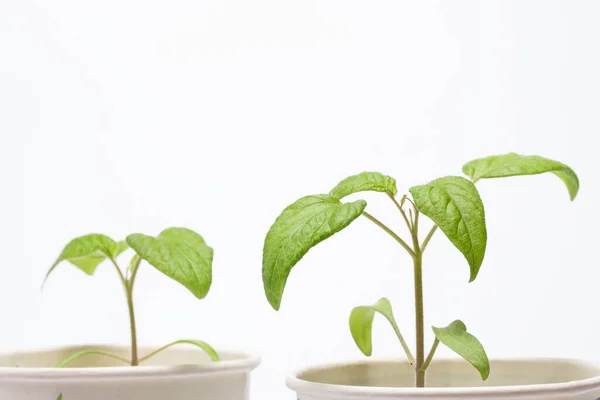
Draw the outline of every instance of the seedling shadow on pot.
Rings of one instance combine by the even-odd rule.
[[[346,178],[328,193],[305,196],[285,208],[270,228],[264,241],[262,275],[266,297],[275,310],[279,310],[288,277],[292,269],[312,247],[345,228],[362,215],[384,231],[403,248],[412,262],[414,271],[415,317],[416,346],[414,353],[404,339],[401,328],[396,323],[389,300],[385,296],[372,305],[355,307],[350,314],[349,325],[353,340],[364,355],[370,356],[372,352],[372,327],[374,316],[379,313],[389,322],[396,335],[414,374],[414,385],[419,388],[426,386],[426,375],[440,343],[448,347],[473,366],[484,381],[490,376],[490,362],[480,341],[468,331],[464,322],[457,320],[444,327],[432,327],[435,338],[428,351],[424,340],[425,324],[423,301],[423,254],[430,249],[430,241],[437,231],[441,231],[464,256],[470,268],[470,282],[477,278],[485,255],[487,235],[484,205],[475,184],[480,180],[525,175],[552,173],[562,180],[566,186],[571,200],[576,198],[579,188],[578,176],[565,164],[538,156],[524,156],[511,153],[472,160],[463,166],[463,172],[469,179],[458,176],[446,176],[409,189],[410,194],[398,196],[395,178],[376,172],[366,172]],[[366,210],[366,200],[344,201],[347,196],[365,191],[378,191],[389,198],[391,206],[396,208],[407,228],[407,239],[403,237]]]

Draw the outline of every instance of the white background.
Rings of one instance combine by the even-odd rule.
[[[68,239],[89,232],[102,232],[119,239],[132,232],[155,234],[167,226],[187,226],[200,232],[215,249],[214,286],[203,302],[147,265],[139,274],[136,300],[141,343],[157,344],[185,337],[204,339],[217,346],[239,348],[262,354],[264,362],[254,375],[252,399],[293,399],[283,382],[287,369],[316,362],[362,357],[349,336],[347,321],[350,308],[388,296],[393,302],[399,324],[413,343],[412,280],[410,260],[384,233],[364,219],[312,250],[292,272],[280,313],[269,308],[262,291],[261,256],[264,234],[283,207],[305,194],[327,192],[345,176],[365,170],[377,170],[396,177],[401,191],[442,175],[459,174],[461,165],[472,158],[510,151],[548,156],[569,164],[578,172],[582,185],[579,198],[572,204],[562,183],[554,175],[481,182],[479,187],[486,206],[489,238],[485,262],[477,281],[468,285],[468,265],[442,234],[435,236],[425,260],[427,324],[444,325],[461,317],[493,356],[553,356],[600,359],[598,296],[598,134],[600,127],[600,1],[396,1],[252,0],[159,1],[0,0],[0,153],[1,195],[0,344],[1,350],[75,343],[128,342],[125,301],[113,270],[103,265],[93,279],[66,264],[57,269],[42,294],[39,289],[45,272]],[[377,320],[373,353],[378,356],[402,355],[389,326]],[[400,220],[386,196],[367,193],[368,210],[400,229]]]

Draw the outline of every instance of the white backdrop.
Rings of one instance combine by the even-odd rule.
[[[365,219],[311,251],[292,273],[280,313],[269,308],[262,291],[261,260],[263,236],[282,208],[303,195],[328,191],[345,176],[365,170],[377,170],[396,177],[401,191],[442,175],[460,173],[461,164],[475,157],[510,151],[548,156],[572,165],[583,183],[579,198],[572,204],[562,183],[552,176],[481,182],[479,186],[487,208],[489,238],[487,256],[478,280],[468,285],[468,265],[442,234],[435,236],[425,260],[426,318],[429,325],[444,325],[457,318],[463,319],[492,356],[558,356],[600,359],[598,296],[598,174],[600,1],[464,1],[186,0],[158,1],[0,0],[0,169],[2,177],[0,299],[2,305],[1,350],[74,343],[128,342],[128,327],[124,297],[112,268],[101,267],[94,279],[67,265],[57,269],[42,294],[39,289],[45,272],[68,239],[94,231],[120,238],[135,231],[154,235],[167,226],[187,226],[200,232],[215,249],[214,286],[203,302],[148,266],[140,272],[136,296],[140,340],[151,345],[186,337],[204,339],[215,345],[246,349],[263,355],[263,364],[254,376],[253,399],[293,399],[283,382],[286,370],[309,363],[361,357],[346,328],[350,308],[388,295],[405,336],[412,341],[412,267],[400,247]],[[381,321],[375,323],[374,353],[378,356],[402,355],[390,329]],[[368,210],[401,228],[392,204],[378,194],[367,194]]]

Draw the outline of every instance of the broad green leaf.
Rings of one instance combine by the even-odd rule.
[[[113,256],[117,248],[116,242],[107,236],[100,234],[88,234],[74,239],[66,245],[57,259],[47,272],[45,280],[62,261],[68,261],[83,271],[87,274],[92,275],[95,271],[96,267],[108,256]]]
[[[565,184],[569,192],[571,200],[574,200],[577,195],[579,188],[579,181],[575,172],[568,166],[559,162],[538,156],[525,156],[514,153],[493,156],[477,159],[469,162],[463,166],[463,172],[475,182],[481,179],[496,178],[526,175],[533,175],[551,172],[560,178]]]
[[[392,307],[389,300],[386,297],[382,298],[375,304],[370,306],[360,306],[356,307],[351,311],[349,323],[352,336],[356,344],[362,353],[367,356],[371,356],[372,352],[372,327],[375,314],[377,312],[384,316],[390,323],[397,333],[399,330],[393,315]]]
[[[372,191],[383,192],[395,197],[397,193],[396,183],[395,179],[377,172],[364,172],[357,175],[351,176],[340,182],[330,193],[330,195],[339,199],[340,199],[351,194],[363,191]]]
[[[487,239],[487,233],[485,219],[484,207],[478,192],[473,183],[463,177],[448,176],[433,181],[428,184],[414,187],[409,190],[419,211],[430,218],[435,223],[466,258],[470,267],[470,282],[476,278],[484,258]]]
[[[212,271],[213,249],[207,245],[202,237],[194,231],[184,228],[169,228],[159,234],[156,238],[141,234],[133,234],[128,236],[126,240],[128,244],[137,254],[141,258],[166,275],[180,283],[187,288],[198,298],[202,299],[208,294],[212,281]]]
[[[366,205],[364,199],[349,203],[341,203],[340,200],[330,195],[323,194],[303,197],[286,208],[276,220],[267,233],[264,244],[262,274],[265,293],[269,302],[275,310],[279,309],[288,276],[291,270],[302,257],[314,246],[345,228],[353,221],[361,215]]]
[[[115,258],[122,254],[122,253],[128,249],[129,249],[129,245],[128,245],[125,240],[117,242],[117,244],[116,249],[114,255]]]
[[[484,349],[480,342],[474,336],[467,332],[465,324],[461,320],[456,320],[446,327],[442,328],[432,327],[434,333],[441,343],[442,343],[455,352],[472,365],[479,371],[483,380],[488,379],[490,372],[490,366],[488,358]]]
[[[63,398],[62,394],[59,394],[58,398],[56,399],[59,400],[63,400]]]

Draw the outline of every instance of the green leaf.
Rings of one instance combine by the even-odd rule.
[[[106,260],[107,258],[102,252],[98,251],[86,256],[69,258],[68,261],[89,275],[93,275],[95,271],[99,264]]]
[[[472,365],[478,370],[483,380],[488,379],[490,372],[490,366],[488,358],[484,349],[480,342],[474,336],[467,332],[465,324],[461,320],[456,320],[446,327],[442,328],[432,327],[434,333],[441,343],[442,343],[455,352]]]
[[[196,297],[202,299],[208,294],[212,281],[212,271],[213,249],[207,245],[202,237],[194,231],[184,228],[169,228],[160,233],[156,238],[141,234],[133,234],[128,236],[126,240],[128,244],[137,254],[141,258],[169,277],[180,283],[193,293]]]
[[[484,207],[478,192],[473,183],[462,177],[447,176],[433,181],[428,184],[414,187],[409,190],[419,211],[430,218],[435,223],[466,258],[470,267],[470,282],[476,278],[484,258],[487,240],[487,233],[485,219]]]
[[[92,355],[97,355],[117,360],[125,364],[130,364],[130,361],[128,360],[113,354],[101,351],[89,350],[83,350],[74,353],[68,356],[55,365],[55,368],[65,368],[74,361],[80,358],[85,357]]]
[[[92,275],[95,271],[98,265],[108,256],[113,256],[117,248],[117,244],[110,237],[100,234],[88,234],[74,239],[66,245],[57,259],[46,274],[45,282],[54,269],[63,261],[68,261],[80,269],[87,274]]]
[[[140,359],[140,363],[147,360],[151,358],[157,354],[173,346],[181,344],[189,344],[197,347],[202,350],[206,352],[213,362],[221,361],[217,351],[207,343],[203,341],[198,340],[182,339],[184,340],[179,340],[166,345],[151,353],[145,356]]]
[[[276,220],[267,233],[264,244],[262,274],[265,293],[269,302],[275,310],[279,309],[288,276],[291,270],[302,257],[314,246],[345,228],[353,221],[361,215],[366,205],[364,199],[349,203],[341,203],[340,200],[330,195],[323,194],[303,197],[286,208]]]
[[[63,398],[62,394],[59,394],[58,398],[56,399],[59,400],[63,400]]]
[[[330,193],[330,195],[339,199],[340,199],[351,194],[363,191],[372,191],[383,192],[395,197],[397,193],[396,183],[395,179],[377,172],[364,172],[357,175],[351,176],[340,182]]]
[[[382,298],[375,304],[370,306],[360,306],[356,307],[351,311],[349,323],[352,336],[356,344],[362,353],[367,356],[371,356],[372,352],[372,327],[375,314],[377,312],[384,316],[391,324],[395,331],[399,331],[393,315],[392,308],[390,301],[386,297]]]
[[[493,156],[477,159],[469,162],[463,166],[463,172],[475,182],[481,179],[496,178],[525,175],[533,175],[551,172],[560,178],[565,184],[569,192],[571,200],[574,200],[577,195],[579,188],[579,181],[575,172],[568,166],[559,162],[538,156],[525,156],[514,153]]]
[[[122,253],[128,249],[129,249],[129,245],[128,245],[125,240],[117,242],[117,244],[116,249],[114,255],[115,258],[122,254]]]

